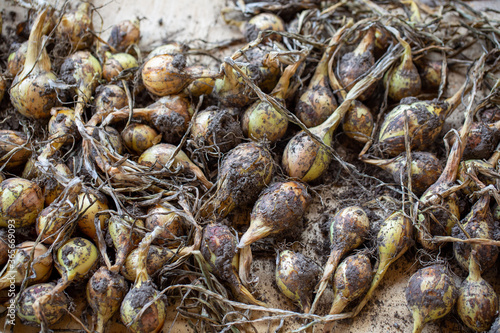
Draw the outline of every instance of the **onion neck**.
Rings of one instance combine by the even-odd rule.
[[[283,100],[286,96],[288,90],[291,77],[294,75],[298,68],[302,63],[306,56],[306,54],[301,54],[300,59],[293,64],[286,67],[276,86],[271,93],[273,97]]]
[[[372,52],[372,51],[374,47],[374,37],[375,37],[373,28],[370,28],[365,35],[360,43],[353,52],[354,54],[359,56],[367,52]]]
[[[474,249],[470,254],[469,261],[469,275],[466,281],[470,281],[474,282],[479,281],[483,278],[481,276],[479,264],[478,264],[476,259],[477,253]]]
[[[31,73],[38,72],[46,72],[51,70],[51,66],[49,57],[45,50],[42,51],[43,47],[43,28],[45,19],[47,15],[47,8],[40,13],[35,21],[29,37],[27,51],[23,71],[17,75],[22,79]]]

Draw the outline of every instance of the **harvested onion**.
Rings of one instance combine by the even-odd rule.
[[[17,311],[16,315],[20,318],[23,323],[30,325],[40,326],[43,321],[50,326],[58,322],[65,313],[69,311],[70,301],[63,291],[54,295],[52,293],[56,285],[52,283],[40,283],[27,288],[23,291],[19,297],[19,300],[16,307]],[[46,295],[53,295],[50,302],[43,305],[40,310],[43,315],[42,321],[35,313],[33,306],[36,302],[38,300]]]
[[[0,227],[6,227],[9,225],[9,221],[14,221],[13,225],[17,228],[30,226],[35,223],[37,217],[44,207],[44,200],[42,190],[36,183],[17,177],[4,180],[0,185]]]
[[[92,45],[94,36],[90,31],[94,31],[91,18],[90,16],[91,4],[87,2],[82,2],[74,11],[64,14],[57,26],[56,35],[57,39],[62,42],[70,42],[72,50],[80,50],[88,48]]]
[[[125,146],[133,152],[137,154],[142,154],[144,151],[153,146],[161,141],[162,135],[157,133],[153,128],[147,125],[143,124],[136,123],[132,123],[123,129],[121,135]]]

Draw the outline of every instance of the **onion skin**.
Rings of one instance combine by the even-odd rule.
[[[147,90],[151,93],[158,96],[164,96],[178,94],[192,82],[197,77],[193,77],[185,67],[185,57],[179,54],[173,55],[162,54],[154,57],[147,61],[144,65],[141,73],[143,82]]]
[[[352,104],[349,110],[345,115],[342,122],[342,128],[344,133],[350,138],[362,143],[367,143],[371,138],[374,126],[374,119],[370,109],[360,102],[356,100],[352,102]]]
[[[311,200],[310,196],[305,185],[294,180],[289,182],[280,182],[272,184],[261,193],[252,210],[250,224],[248,229],[241,238],[238,247],[241,248],[248,246],[256,241],[271,235],[278,234],[282,232],[293,228],[300,222]]]
[[[95,225],[95,218],[98,213],[104,210],[108,210],[109,209],[107,200],[105,196],[98,192],[80,193],[78,196],[77,210],[82,214],[77,221],[77,227],[81,232],[96,242],[97,242],[97,231]],[[105,223],[109,217],[109,214],[99,214],[98,219],[102,231],[104,231]]]
[[[0,165],[4,166],[8,170],[12,170],[16,168],[20,167],[28,161],[32,153],[30,148],[32,147],[28,142],[27,136],[22,132],[15,131],[9,130],[0,130]]]
[[[96,269],[99,262],[99,252],[94,244],[85,238],[76,237],[68,240],[57,250],[55,257],[55,267],[62,277],[64,283],[68,283],[72,281],[81,281],[83,280]]]
[[[266,147],[261,144],[251,142],[249,143],[242,143],[227,153],[222,162],[218,173],[217,186],[218,190],[216,196],[202,208],[202,215],[206,216],[215,212],[216,216],[225,217],[237,207],[254,202],[263,188],[271,182],[275,170],[274,163],[271,154]]]
[[[480,160],[489,158],[492,152],[494,151],[500,140],[500,121],[492,124],[487,124],[483,122],[478,122],[472,123],[466,138],[466,142],[462,158],[464,160],[468,160],[475,159]]]
[[[340,210],[332,217],[329,230],[331,247],[331,251],[324,269],[323,275],[318,285],[316,296],[311,308],[311,314],[315,311],[317,304],[325,290],[331,277],[337,268],[338,264],[344,255],[361,245],[368,236],[370,229],[370,222],[366,213],[360,206],[349,206]]]
[[[416,96],[420,93],[422,85],[419,73],[413,62],[410,45],[402,39],[399,39],[400,43],[404,46],[405,50],[400,64],[393,69],[390,73],[390,77],[385,78],[388,82],[388,96],[395,101],[399,101],[406,97]]]
[[[178,237],[184,236],[186,231],[184,219],[176,212],[175,207],[167,202],[162,202],[151,207],[148,211],[148,213],[144,223],[146,228],[152,231],[156,226],[162,226],[164,230],[155,241],[159,244],[179,245]]]
[[[276,261],[276,281],[278,288],[285,296],[298,303],[304,313],[309,313],[311,302],[311,297],[316,283],[321,272],[321,268],[311,259],[301,254],[301,253],[285,250],[278,255]]]
[[[108,321],[120,307],[121,303],[125,296],[128,290],[128,285],[124,277],[117,273],[113,273],[104,266],[98,269],[89,280],[86,289],[86,297],[88,302],[94,313],[95,323],[95,331],[101,333],[105,331],[105,326]]]
[[[44,207],[44,200],[42,191],[36,183],[20,178],[10,178],[3,181],[0,185],[0,227],[7,227],[10,219],[14,221],[14,226],[17,228],[30,226],[35,223],[37,217]]]
[[[24,324],[34,326],[40,326],[41,322],[37,317],[33,309],[33,304],[44,295],[52,295],[52,291],[54,290],[55,284],[51,283],[41,283],[27,288],[21,294],[16,307],[18,316]],[[41,309],[47,324],[50,326],[58,322],[61,318],[69,309],[70,301],[65,294],[62,292],[53,295],[50,302],[42,306]]]
[[[9,55],[7,65],[7,69],[10,74],[14,77],[23,70],[28,48],[28,42],[26,41],[21,44],[17,50]]]
[[[125,146],[133,152],[140,155],[149,148],[153,146],[161,141],[162,135],[157,133],[153,128],[147,125],[143,124],[136,123],[132,123],[123,130],[121,134]]]
[[[414,323],[413,333],[420,333],[427,322],[441,318],[450,312],[453,308],[458,296],[458,291],[452,278],[450,277],[446,267],[442,265],[433,265],[419,270],[411,277],[408,283],[405,294],[408,306],[413,315]]]
[[[489,195],[485,194],[475,203],[463,221],[461,221],[462,226],[471,238],[475,238],[494,239],[495,232],[493,219],[491,211],[489,207],[490,199]],[[498,257],[499,253],[498,247],[493,245],[475,244],[472,245],[459,242],[453,242],[453,250],[455,258],[461,267],[465,270],[469,269],[470,255],[472,250],[477,252],[476,260],[482,273],[486,271],[494,266]],[[451,235],[456,238],[467,239],[463,232],[458,226],[454,226]]]
[[[463,323],[473,330],[479,332],[487,331],[491,326],[498,315],[499,301],[498,297],[493,287],[485,280],[481,277],[480,268],[475,258],[476,254],[474,250],[469,260],[469,274],[467,278],[461,285],[458,290],[457,311]]]
[[[271,30],[281,32],[285,32],[285,26],[283,20],[278,16],[274,14],[270,13],[261,13],[254,16],[245,24],[243,26],[242,32],[247,40],[247,41],[251,41],[255,40],[258,36],[259,32],[267,30]],[[276,34],[272,34],[264,40],[270,40],[281,41],[282,37]]]

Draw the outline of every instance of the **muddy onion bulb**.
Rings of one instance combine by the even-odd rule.
[[[124,52],[130,46],[138,44],[140,39],[140,22],[137,18],[132,21],[130,20],[124,20],[113,26],[111,30],[110,35],[108,39],[108,44],[115,48],[119,52]]]
[[[14,227],[25,227],[34,224],[37,217],[44,207],[44,200],[42,190],[36,183],[20,178],[9,178],[0,183],[0,227],[7,227],[9,224],[9,220],[14,220]]]
[[[453,280],[450,276],[445,266],[441,265],[433,265],[419,270],[412,276],[408,282],[405,294],[408,307],[412,313],[414,321],[413,333],[420,333],[427,322],[438,319],[446,315],[452,310],[458,295],[458,291]]]
[[[16,168],[20,167],[28,161],[31,155],[31,149],[28,139],[25,133],[17,131],[9,130],[0,130],[0,165],[4,166],[8,170],[12,170]]]
[[[163,134],[158,134],[155,129],[145,124],[133,123],[123,129],[121,133],[122,138],[125,146],[133,152],[137,154],[142,154],[146,150],[151,147],[160,142]]]
[[[115,54],[107,53],[106,62],[103,64],[102,75],[105,80],[109,82],[123,71],[129,69],[139,66],[138,62],[135,57],[129,54],[125,53],[119,53]]]
[[[90,31],[94,31],[91,18],[89,14],[92,6],[87,2],[83,2],[73,11],[63,15],[60,22],[57,27],[56,36],[59,41],[67,42],[71,43],[72,49],[80,50],[85,49],[91,46],[93,41],[93,35]]]
[[[43,296],[51,294],[55,286],[53,283],[40,283],[27,288],[21,293],[16,307],[17,311],[16,315],[20,318],[22,322],[28,325],[34,325],[39,326],[41,323],[35,314],[33,307],[34,303]],[[59,321],[64,314],[69,310],[70,301],[63,292],[53,295],[50,301],[42,306],[41,308],[44,318],[49,326],[54,324]]]
[[[298,303],[304,313],[308,313],[310,309],[313,290],[321,272],[321,267],[311,259],[299,253],[288,250],[280,252],[276,260],[276,271],[275,276],[277,285],[279,289],[285,296]]]

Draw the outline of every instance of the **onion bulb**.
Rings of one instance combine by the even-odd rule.
[[[349,206],[340,210],[332,217],[330,225],[330,234],[331,251],[324,269],[323,275],[319,283],[317,293],[311,308],[311,313],[314,313],[317,303],[324,292],[332,275],[333,275],[339,263],[343,256],[361,245],[368,236],[370,229],[370,222],[366,213],[360,206]]]
[[[200,248],[200,252],[214,274],[219,278],[227,283],[230,287],[235,296],[249,303],[262,306],[266,306],[264,303],[256,299],[243,285],[238,274],[239,264],[239,254],[237,250],[237,240],[230,228],[222,224],[214,223],[206,226],[203,232],[202,240]]]
[[[81,214],[77,221],[77,228],[83,233],[95,241],[98,239],[95,223],[100,223],[100,229],[104,231],[105,223],[109,217],[109,214],[100,214],[97,216],[98,213],[108,209],[108,202],[105,196],[98,192],[89,192],[85,193],[78,193],[77,211]]]
[[[251,41],[255,40],[258,36],[259,32],[269,30],[280,32],[284,32],[285,28],[283,20],[278,16],[274,14],[270,13],[261,13],[254,16],[246,23],[241,26],[242,32],[247,40],[247,41]],[[281,40],[281,36],[277,34],[272,34],[265,39],[279,41]]]
[[[458,295],[458,291],[453,280],[450,276],[446,267],[442,265],[433,265],[419,270],[409,279],[405,294],[407,304],[413,316],[414,324],[413,329],[413,333],[420,333],[427,322],[441,318],[450,312],[453,308]]]
[[[157,243],[160,244],[179,245],[179,240],[177,239],[185,234],[185,223],[183,218],[176,212],[176,208],[171,204],[165,201],[163,201],[151,207],[148,211],[148,213],[144,223],[145,228],[152,231],[157,226],[162,226],[164,230],[158,237]]]
[[[488,331],[498,314],[499,304],[499,300],[495,290],[488,282],[481,277],[480,268],[476,258],[477,253],[473,250],[469,259],[469,275],[461,285],[458,290],[457,309],[458,314],[463,322],[470,328],[478,332]]]
[[[41,243],[36,244],[30,241],[26,241],[17,245],[15,248],[11,259],[2,271],[2,274],[0,278],[0,289],[8,288],[12,283],[17,286],[21,285],[27,273],[27,284],[30,285],[48,281],[53,267],[53,262],[51,252]],[[30,259],[33,251],[32,262]]]
[[[256,99],[256,94],[245,82],[241,74],[234,69],[226,62],[222,66],[223,77],[216,79],[212,94],[219,102],[222,106],[237,107],[243,107],[249,104]],[[237,62],[236,64],[244,73],[248,77],[258,86],[263,80],[262,74],[258,65],[247,63],[243,63]]]
[[[492,152],[494,151],[500,140],[500,121],[489,124],[482,122],[476,122],[472,123],[466,137],[466,141],[462,159],[466,160],[475,159],[480,160],[489,158]]]
[[[139,155],[149,148],[157,144],[161,141],[162,135],[157,133],[156,130],[149,126],[144,124],[132,123],[124,128],[121,133],[122,138],[125,145],[129,150]]]
[[[15,131],[11,130],[0,130],[0,165],[4,167],[8,170],[12,170],[20,167],[28,161],[31,155],[31,145],[29,144],[27,136],[22,132]]]
[[[416,195],[421,195],[432,185],[436,182],[443,171],[443,168],[439,160],[434,154],[427,152],[411,152],[411,180],[412,190]],[[403,184],[404,186],[408,186],[407,154],[405,153],[391,159],[371,159],[363,157],[359,158],[364,162],[370,164],[375,165],[391,174],[394,180],[398,184]]]
[[[30,226],[35,223],[36,218],[44,207],[44,200],[42,190],[36,183],[17,177],[4,180],[0,185],[0,227],[6,227],[9,225],[9,221],[14,221],[14,226],[17,228]]]
[[[49,117],[51,108],[57,104],[57,92],[53,83],[58,79],[51,70],[50,60],[42,41],[42,31],[45,18],[47,14],[47,10],[43,10],[38,16],[33,26],[28,43],[28,48],[25,62],[23,70],[17,74],[12,84],[10,91],[11,102],[18,112],[27,117],[35,119],[40,119]]]
[[[90,17],[91,4],[87,2],[82,2],[74,11],[64,14],[57,26],[56,37],[60,42],[69,42],[73,50],[80,50],[88,48],[92,45],[94,36],[90,31],[94,31],[91,16]]]
[[[108,52],[106,54],[106,59],[103,65],[103,78],[108,82],[110,82],[116,77],[124,70],[131,69],[139,66],[137,59],[133,56],[127,53],[122,53],[112,54]]]
[[[177,148],[176,146],[169,144],[161,143],[153,146],[145,151],[139,158],[139,163],[143,165],[151,167],[157,170],[160,170],[166,167],[170,169],[177,169],[181,167],[185,170],[193,173],[197,178],[208,190],[214,185],[208,180],[201,169],[195,164],[189,158],[183,151],[179,150],[176,155],[172,157]],[[171,163],[168,166],[167,163]]]
[[[350,138],[362,143],[367,143],[371,138],[374,126],[374,118],[369,108],[359,101],[355,100],[352,104],[349,110],[345,115],[342,122],[342,128],[344,133]]]
[[[410,219],[401,211],[396,211],[387,218],[384,221],[377,235],[377,249],[379,257],[378,267],[368,291],[357,307],[353,311],[354,315],[358,314],[372,296],[391,264],[395,262],[399,258],[409,249],[412,244],[413,230],[413,226]]]
[[[123,266],[128,255],[133,248],[137,247],[142,237],[138,230],[140,228],[144,226],[143,220],[133,220],[127,216],[122,217],[114,215],[109,218],[108,225],[108,233],[116,250],[115,263],[110,269],[113,272],[117,272]]]
[[[7,61],[7,69],[10,74],[14,77],[23,70],[28,48],[28,41],[26,41],[19,45],[18,49],[10,54]]]
[[[241,248],[248,246],[258,240],[266,237],[269,235],[279,234],[283,232],[294,228],[301,220],[311,200],[310,196],[305,185],[294,180],[289,182],[280,182],[272,184],[261,192],[252,210],[250,224],[248,229],[241,238],[238,247]]]
[[[113,315],[119,310],[121,303],[125,296],[128,290],[128,286],[126,280],[118,273],[109,271],[104,265],[92,275],[87,284],[86,291],[86,297],[88,302],[94,313],[95,332],[100,333],[104,333],[106,324]]]
[[[321,272],[321,267],[311,259],[301,254],[301,253],[285,250],[280,253],[276,259],[276,270],[275,277],[278,288],[285,296],[298,303],[304,313],[309,313],[311,302],[311,298],[313,291],[315,285]]]
[[[110,35],[108,39],[108,44],[114,48],[118,52],[125,52],[130,46],[134,45],[138,45],[140,38],[140,22],[138,18],[133,20],[124,20],[113,26],[111,29]]]
[[[206,216],[212,213],[222,217],[226,216],[237,207],[249,204],[255,201],[263,188],[270,183],[274,173],[275,168],[272,156],[268,149],[259,143],[250,142],[238,145],[226,154],[220,166],[217,181],[217,191],[215,196],[202,207],[202,214]]]
[[[52,293],[56,284],[52,283],[40,283],[24,289],[19,297],[19,300],[16,306],[17,311],[16,315],[20,318],[23,324],[29,325],[40,326],[43,321],[50,326],[58,322],[67,311],[69,311],[70,305],[70,301],[63,291],[54,295]],[[52,295],[51,301],[43,305],[40,310],[43,315],[43,320],[41,320],[35,313],[33,306],[39,299],[47,295]]]

